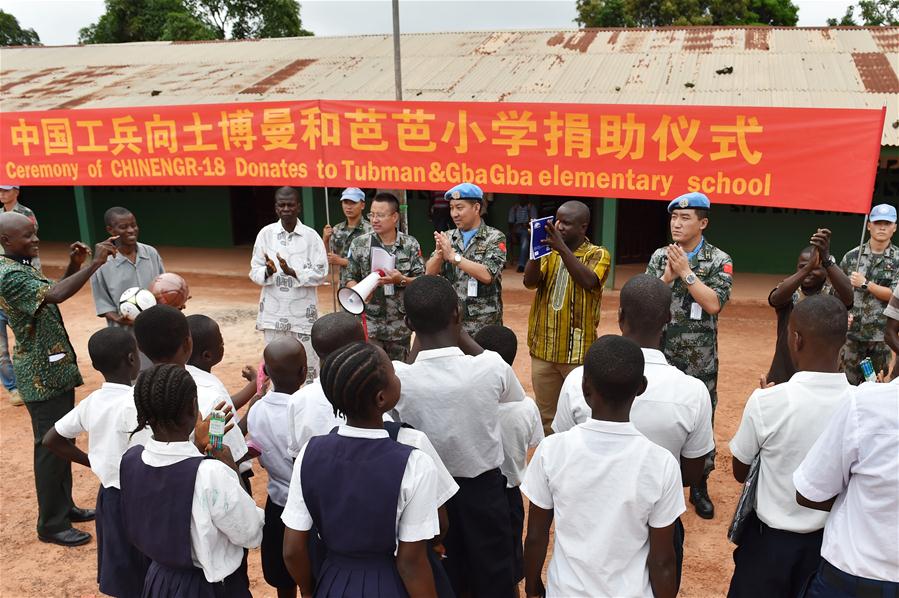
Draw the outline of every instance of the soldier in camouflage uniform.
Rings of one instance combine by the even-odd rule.
[[[451,215],[457,228],[444,233],[434,232],[436,249],[427,263],[427,274],[443,276],[453,284],[460,302],[463,330],[473,337],[483,327],[494,324],[501,325],[503,308],[501,283],[502,271],[506,261],[506,239],[503,233],[483,222],[481,215],[483,204],[483,193],[479,187],[470,183],[462,183],[447,191],[445,196],[450,202]]]
[[[718,314],[730,298],[733,268],[731,257],[706,241],[702,233],[708,225],[709,199],[701,193],[689,193],[672,201],[668,207],[671,218],[670,228],[674,244],[655,250],[646,271],[672,286],[672,320],[666,329],[664,353],[669,362],[684,372],[703,381],[708,388],[712,402],[713,414],[717,403],[718,354],[717,349],[717,326]],[[708,475],[714,468],[714,451],[707,457],[705,474],[701,484],[691,487],[690,500],[701,517],[708,519],[714,517],[714,507],[708,495],[707,484]]]
[[[414,237],[397,231],[399,203],[396,197],[389,193],[380,193],[372,200],[371,217],[373,232],[355,238],[350,247],[348,265],[345,271],[347,286],[353,286],[372,272],[371,255],[373,246],[382,248],[395,258],[395,269],[381,277],[379,284],[366,304],[365,313],[370,342],[381,346],[392,360],[406,361],[410,350],[411,332],[405,324],[405,311],[403,305],[404,288],[415,278],[424,274],[424,266],[419,243]]]
[[[847,340],[841,352],[841,366],[851,384],[858,384],[864,381],[859,363],[867,357],[871,359],[875,372],[888,373],[892,356],[891,352],[884,339],[884,330],[886,326],[886,318],[883,313],[888,304],[899,275],[899,248],[890,242],[897,228],[897,213],[895,208],[887,204],[880,204],[872,209],[867,227],[870,234],[870,240],[861,247],[861,258],[859,262],[859,247],[852,249],[841,260],[840,267],[849,277],[854,290],[854,300]]]
[[[372,229],[371,224],[364,218],[363,213],[365,206],[365,194],[360,188],[348,188],[343,191],[341,198],[341,204],[346,220],[332,227],[328,224],[323,230],[323,238],[324,244],[328,251],[328,262],[332,268],[339,268],[341,287],[346,284],[346,268],[348,264],[348,254],[352,241],[362,235],[370,233]]]

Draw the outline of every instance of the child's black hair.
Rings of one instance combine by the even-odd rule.
[[[364,342],[365,338],[364,328],[357,317],[346,312],[335,312],[321,316],[316,321],[311,328],[311,344],[318,357],[323,361],[334,351],[352,342]]]
[[[457,295],[451,283],[441,276],[426,275],[417,277],[407,288],[404,293],[403,299],[406,316],[412,324],[416,332],[427,334],[436,333],[446,328],[450,325],[454,312],[458,311],[459,307]]]
[[[168,305],[158,304],[140,313],[135,320],[133,328],[140,349],[151,361],[160,361],[168,359],[175,355],[184,342],[190,335],[187,319],[181,311]]]
[[[646,331],[656,330],[669,322],[671,318],[671,307],[672,293],[670,287],[657,277],[642,272],[627,281],[620,291],[620,305],[624,318],[630,326],[637,330]]]
[[[518,346],[517,338],[514,332],[510,328],[500,325],[488,325],[483,328],[475,335],[474,340],[482,349],[493,351],[499,354],[508,365],[512,366],[517,354]]]
[[[194,314],[186,317],[190,334],[192,338],[193,344],[191,359],[192,360],[200,357],[204,351],[211,351],[215,349],[213,345],[217,340],[216,334],[221,332],[215,320],[205,315],[199,314]]]
[[[131,434],[159,424],[176,424],[191,407],[197,396],[196,386],[190,374],[182,367],[172,364],[160,364],[143,371],[138,377],[134,389],[134,400],[137,412],[137,427]]]
[[[604,335],[592,344],[586,354],[584,366],[584,376],[594,390],[602,396],[603,400],[611,404],[621,403],[634,398],[641,387],[644,374],[644,356],[639,346],[631,340],[617,335]]]
[[[135,339],[126,329],[118,327],[108,327],[95,332],[88,341],[88,352],[94,369],[105,374],[113,372],[125,364],[129,353],[134,353],[134,359],[138,359]]]
[[[833,295],[820,295],[811,296],[796,304],[791,314],[790,321],[794,330],[798,330],[806,338],[815,338],[830,347],[840,347],[845,343],[848,326],[848,314],[845,305]]]
[[[387,385],[386,375],[382,367],[381,355],[376,346],[365,343],[357,342],[342,347],[330,354],[321,367],[321,382],[324,393],[333,407],[336,414],[341,413],[348,418],[365,417],[369,413],[371,402],[379,392]]]

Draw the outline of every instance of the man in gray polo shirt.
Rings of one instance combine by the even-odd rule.
[[[137,242],[139,230],[135,216],[124,207],[112,207],[105,212],[104,219],[109,236],[118,236],[117,245],[118,253],[98,270],[91,278],[91,287],[97,316],[105,318],[109,326],[133,326],[133,321],[122,317],[118,310],[119,299],[124,291],[132,287],[147,289],[152,281],[159,275],[165,272],[162,260],[156,249],[151,246]]]

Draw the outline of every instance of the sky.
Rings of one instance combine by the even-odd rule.
[[[575,27],[575,0],[400,0],[401,30],[409,33],[509,29],[555,29]],[[96,21],[104,11],[104,2],[100,0],[0,0],[0,9],[14,15],[24,28],[33,28],[45,45],[75,44],[80,29]],[[386,33],[393,31],[390,0],[301,0],[301,17],[304,27],[321,36],[335,36]],[[824,26],[828,17],[841,17],[852,0],[793,0],[799,8],[799,26]]]

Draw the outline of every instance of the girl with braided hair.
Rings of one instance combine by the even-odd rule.
[[[243,549],[258,547],[262,538],[263,512],[244,490],[229,448],[214,449],[208,439],[208,419],[198,422],[197,389],[189,373],[177,364],[155,365],[141,373],[135,385],[134,397],[137,414],[137,433],[149,426],[153,434],[144,447],[137,446],[127,451],[121,461],[120,474],[123,523],[132,543],[152,560],[143,585],[142,598],[241,598],[251,596]]]
[[[321,381],[324,392],[336,412],[346,417],[346,424],[326,435],[313,437],[301,450],[295,462],[287,502],[282,517],[285,526],[284,561],[304,596],[313,595],[312,572],[307,544],[313,524],[328,550],[314,589],[315,598],[369,598],[436,597],[435,585],[427,555],[428,541],[438,535],[438,477],[434,462],[425,452],[391,439],[383,424],[383,415],[393,409],[400,397],[400,382],[386,353],[381,348],[364,343],[349,344],[331,353],[321,366]]]

